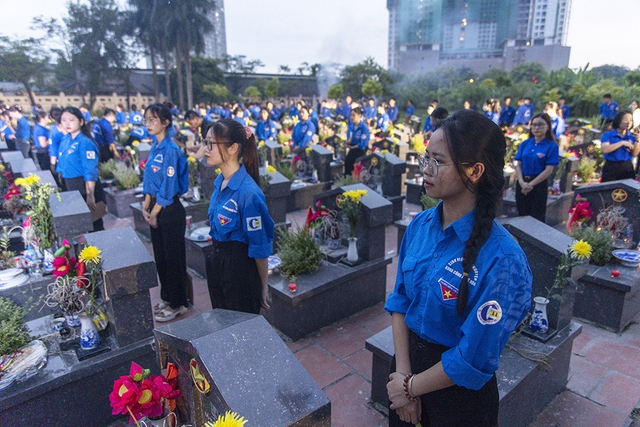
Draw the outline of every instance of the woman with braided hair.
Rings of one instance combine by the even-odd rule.
[[[499,398],[495,373],[499,365],[499,357],[510,335],[521,322],[530,309],[532,275],[525,255],[515,240],[495,219],[498,202],[502,196],[505,140],[500,128],[489,119],[473,111],[463,110],[444,120],[434,133],[424,156],[420,159],[426,192],[430,197],[443,200],[436,208],[419,213],[407,228],[399,253],[396,285],[384,308],[391,313],[395,355],[387,387],[390,401],[390,426],[408,426],[420,422],[424,426],[497,426]]]

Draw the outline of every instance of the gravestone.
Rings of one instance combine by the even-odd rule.
[[[568,193],[572,191],[574,173],[577,172],[579,165],[579,159],[575,157],[570,157],[566,166],[562,174],[560,179],[559,188],[562,193]],[[550,176],[554,177],[556,172]],[[549,188],[553,187],[550,184]],[[556,169],[557,172],[557,166]]]
[[[137,148],[138,152],[139,159],[137,159],[141,162],[145,160],[148,160],[150,154],[151,146],[149,143],[145,142],[140,142]]]
[[[333,158],[333,154],[327,149],[317,144],[312,146],[311,157],[311,161],[315,170],[317,171],[317,178],[319,182],[327,182],[332,181],[331,170],[331,162]]]
[[[539,296],[546,297],[554,282],[561,255],[566,253],[573,241],[571,237],[545,224],[530,216],[505,219],[500,221],[510,233],[516,238],[527,258],[533,275],[532,298]],[[563,287],[552,292],[547,309],[549,332],[541,336],[531,333],[543,341],[547,340],[570,324],[572,320],[577,281],[587,272],[587,263],[572,267],[569,273],[572,281],[568,281]],[[553,297],[557,294],[560,298]]]
[[[290,190],[290,194],[287,198],[287,212],[292,212],[300,210],[305,210],[314,203],[314,197],[319,194],[331,188],[332,182],[303,182],[302,180],[296,179],[291,185]]]
[[[382,154],[378,151],[369,155],[361,157],[357,159],[364,167],[361,173],[361,179],[367,179],[363,183],[381,194],[393,204],[393,213],[392,218],[393,222],[402,218],[404,196],[401,195],[402,189],[402,176],[405,172],[406,166],[406,162],[391,153]]]
[[[265,192],[266,201],[270,216],[276,224],[282,223],[286,222],[287,200],[291,191],[291,181],[279,172],[277,171],[273,173],[269,173],[270,178],[269,184]],[[260,172],[263,176],[266,172],[262,168]]]
[[[178,384],[183,396],[177,403],[176,411],[182,424],[202,426],[207,422],[213,422],[227,411],[234,411],[247,420],[251,426],[322,426],[329,427],[331,423],[331,402],[263,317],[250,314],[218,309],[159,327],[155,331],[161,368],[165,368],[169,361],[178,367]],[[193,372],[200,374],[202,381],[194,381]]]
[[[265,140],[265,146],[267,150],[267,160],[269,164],[275,167],[280,164],[280,161],[282,157],[282,147],[277,141],[269,140]]]
[[[93,230],[93,224],[89,208],[79,191],[75,190],[51,194],[49,200],[54,225],[55,235],[60,243],[65,238],[71,242],[78,236]]]
[[[38,171],[32,172],[32,173],[40,178],[41,183],[45,184],[49,184],[52,188],[57,189],[58,189],[57,183],[56,182],[50,170],[46,170],[42,171]]]
[[[133,215],[130,205],[137,201],[137,196],[140,192],[140,190],[135,188],[134,189],[120,190],[115,186],[111,186],[104,189],[105,201],[109,212],[120,218],[125,218]]]
[[[102,266],[104,281],[104,297],[107,304],[108,315],[113,335],[119,346],[123,347],[152,336],[153,332],[152,308],[150,300],[149,289],[158,285],[156,266],[154,260],[131,227],[101,231],[84,235],[87,244],[95,246],[102,251]]]
[[[180,200],[185,209],[186,216],[192,216],[191,221],[193,225],[197,222],[208,220],[207,206],[208,208],[208,198],[199,202],[187,202],[181,199]],[[149,225],[145,220],[142,214],[142,204],[136,201],[136,202],[129,205],[133,214],[134,226],[135,231],[150,239],[151,238]]]
[[[396,155],[394,156],[399,156],[400,152],[398,144],[397,145],[392,137],[389,137],[376,141],[372,144],[372,148],[376,148],[378,152],[385,150],[391,154]]]
[[[25,158],[21,151],[6,151],[2,153],[3,163],[8,166],[10,170],[14,175],[14,177],[26,177],[30,173],[35,172],[38,170],[34,162],[31,158]]]

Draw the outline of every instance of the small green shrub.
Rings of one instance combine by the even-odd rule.
[[[592,246],[592,253],[590,258],[590,262],[595,265],[604,266],[612,259],[612,235],[610,232],[603,230],[598,230],[592,225],[587,227],[573,227],[571,235],[574,239],[587,241]]]
[[[294,173],[288,165],[283,165],[280,163],[275,166],[276,170],[292,182],[294,181],[295,177]]]
[[[353,174],[349,174],[349,175],[343,177],[339,177],[334,180],[335,188],[338,188],[343,187],[349,185],[357,184],[359,182],[354,179]]]
[[[114,183],[119,190],[123,190],[132,189],[138,186],[140,182],[140,179],[134,169],[128,168],[122,165],[118,165],[113,175]]]
[[[580,161],[577,173],[578,177],[580,178],[582,182],[586,183],[592,178],[595,171],[596,161],[587,157],[583,157]]]
[[[282,263],[280,269],[282,274],[287,277],[292,281],[301,275],[313,273],[319,268],[323,255],[309,232],[305,231],[298,227],[295,231],[290,231],[285,228],[278,228],[278,253]]]
[[[117,168],[117,162],[113,159],[111,159],[106,162],[99,164],[99,175],[101,179],[105,180],[109,179],[113,179],[114,173]]]
[[[31,337],[28,329],[24,322],[24,317],[27,310],[17,305],[7,298],[0,297],[0,355],[5,355],[9,354],[25,345],[31,341]]]

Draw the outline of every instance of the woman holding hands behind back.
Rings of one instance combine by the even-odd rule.
[[[206,262],[207,280],[212,307],[258,314],[261,307],[269,310],[268,295],[268,258],[273,252],[274,223],[268,212],[265,197],[260,187],[260,179],[256,138],[249,128],[232,119],[224,119],[212,124],[204,141],[205,149],[204,153],[208,164],[220,168],[221,172],[214,182],[214,187],[208,212],[214,249],[207,256]]]
[[[427,194],[442,201],[436,208],[419,213],[408,226],[399,253],[396,284],[386,303],[385,309],[392,314],[392,325],[395,353],[387,388],[391,405],[389,413],[390,426],[409,426],[421,422],[423,426],[473,427],[497,426],[499,398],[495,373],[499,365],[499,357],[509,337],[530,310],[532,275],[525,255],[515,240],[495,219],[498,202],[502,198],[505,140],[500,128],[489,119],[475,112],[463,110],[444,120],[432,136],[425,154],[420,160]]]
[[[631,160],[640,153],[640,143],[636,142],[636,137],[630,132],[633,122],[632,113],[628,111],[621,111],[614,118],[612,124],[612,129],[602,134],[601,141],[601,147],[605,161],[602,170],[602,182],[635,178],[635,171]]]

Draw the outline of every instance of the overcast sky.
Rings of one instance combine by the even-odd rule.
[[[386,67],[387,63],[388,17],[385,0],[279,0],[275,1],[255,0],[225,0],[227,47],[229,55],[246,55],[248,59],[260,59],[266,66],[258,71],[265,72],[276,72],[279,65],[289,65],[294,71],[302,62],[317,63],[338,63],[348,65],[357,63],[369,56],[374,57],[378,63]],[[576,68],[590,63],[591,67],[607,64],[623,65],[633,69],[640,67],[640,42],[636,36],[640,5],[640,0],[573,0],[569,26],[568,45],[572,47],[569,67]],[[11,36],[25,37],[35,35],[30,30],[31,19],[37,15],[60,17],[65,13],[67,0],[0,0],[2,4],[0,34]]]

